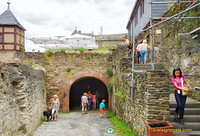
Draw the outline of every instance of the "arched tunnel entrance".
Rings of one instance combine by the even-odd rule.
[[[70,89],[70,94],[69,101],[70,99],[69,106],[70,110],[80,109],[81,101],[81,97],[84,92],[88,93],[86,92],[90,91],[92,94],[96,94],[97,104],[98,107],[102,99],[106,99],[106,105],[108,105],[108,93],[106,85],[100,80],[92,77],[86,77],[78,80],[73,83]]]

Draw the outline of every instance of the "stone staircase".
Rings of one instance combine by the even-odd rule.
[[[152,68],[151,64],[134,64],[134,69],[137,70],[151,70]],[[154,64],[154,69],[161,69],[161,65],[159,64]]]
[[[174,114],[176,106],[176,102],[172,93],[170,96],[170,122],[174,127],[174,129],[188,129],[189,132],[173,132],[174,136],[200,136],[200,102],[194,100],[188,97],[186,102],[185,109],[184,120],[185,124],[183,125],[179,124],[181,123],[174,122]]]

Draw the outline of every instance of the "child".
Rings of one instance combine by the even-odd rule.
[[[105,108],[105,104],[106,100],[104,98],[100,104],[100,118],[102,118],[103,114],[103,109],[107,109]]]

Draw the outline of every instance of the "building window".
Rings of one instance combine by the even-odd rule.
[[[138,10],[135,15],[135,27],[138,23]]]
[[[0,33],[0,43],[2,43],[2,35]]]

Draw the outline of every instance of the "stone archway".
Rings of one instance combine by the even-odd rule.
[[[61,90],[63,93],[62,102],[63,100],[62,105],[62,110],[65,111],[70,111],[69,105],[70,101],[69,103],[70,92],[71,86],[77,81],[84,78],[90,78],[88,77],[94,78],[100,80],[108,89],[109,82],[108,78],[100,73],[92,71],[86,71],[84,72],[80,72],[76,74],[71,78],[62,86]],[[108,108],[112,107],[111,106],[111,95],[112,94],[108,93]]]

